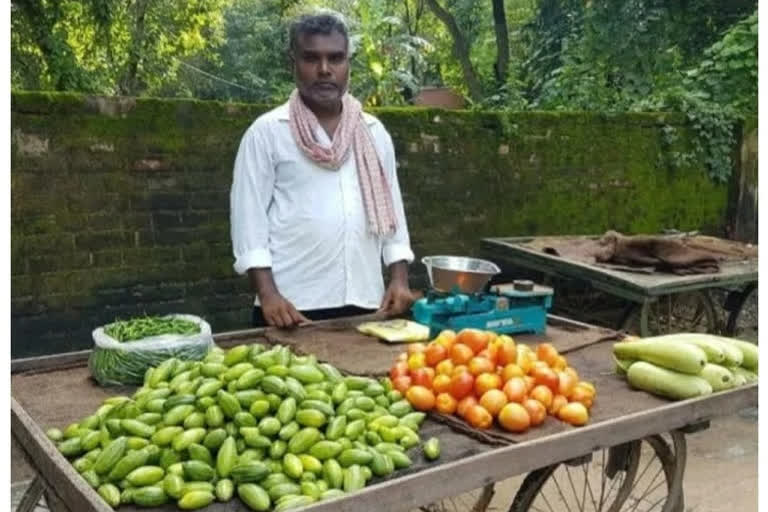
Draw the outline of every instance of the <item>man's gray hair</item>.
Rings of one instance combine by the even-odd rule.
[[[289,28],[289,53],[294,56],[297,49],[299,37],[303,35],[314,35],[318,34],[329,35],[334,32],[337,32],[343,36],[347,43],[347,53],[351,54],[353,50],[353,46],[349,33],[348,26],[342,14],[330,9],[318,9],[309,14],[303,14],[292,21]]]

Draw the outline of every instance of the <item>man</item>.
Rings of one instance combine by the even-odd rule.
[[[349,36],[344,22],[332,13],[300,17],[290,27],[290,49],[296,86],[287,103],[259,117],[244,134],[236,157],[231,195],[231,233],[237,273],[247,273],[256,297],[252,325],[290,327],[311,321],[377,311],[390,316],[407,311],[413,300],[408,283],[408,265],[413,258],[395,167],[395,156],[391,137],[379,121],[361,110],[360,102],[347,93],[349,74]],[[385,291],[380,260],[388,266],[391,281]]]

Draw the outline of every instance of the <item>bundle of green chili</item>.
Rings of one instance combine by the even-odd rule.
[[[89,368],[93,377],[102,385],[140,385],[148,368],[155,366],[164,360],[173,357],[183,360],[201,360],[213,345],[213,341],[209,324],[202,319],[192,315],[175,314],[161,317],[155,316],[139,317],[106,325],[93,330],[94,348],[89,359]]]

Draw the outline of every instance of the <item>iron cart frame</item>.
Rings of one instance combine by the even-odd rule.
[[[651,274],[636,273],[606,268],[545,253],[524,245],[539,239],[563,241],[570,239],[600,238],[596,237],[557,236],[553,237],[518,237],[486,238],[482,240],[482,253],[505,269],[518,267],[542,273],[550,277],[581,281],[605,293],[630,301],[633,305],[625,311],[616,329],[627,329],[632,318],[639,321],[639,335],[646,336],[662,333],[652,331],[649,327],[649,320],[654,314],[656,306],[663,306],[664,299],[671,309],[675,298],[686,297],[695,301],[701,315],[711,315],[706,330],[710,332],[722,332],[727,335],[734,335],[738,319],[749,296],[757,291],[758,273],[757,258],[744,261],[723,263],[718,274],[680,275],[655,273]],[[729,316],[725,322],[717,322],[714,306],[708,292],[713,289],[727,289],[728,293],[724,306]]]
[[[595,450],[606,449],[614,462],[624,460],[638,446],[640,440],[659,439],[662,432],[673,440],[661,453],[668,489],[664,512],[682,511],[682,482],[686,455],[685,433],[707,426],[711,417],[732,414],[747,407],[756,406],[758,396],[757,383],[744,387],[686,401],[663,403],[659,406],[516,444],[501,446],[488,445],[453,430],[447,425],[428,419],[423,427],[431,435],[437,435],[444,444],[459,443],[464,447],[461,454],[449,460],[444,456],[435,463],[384,480],[335,500],[315,504],[303,510],[314,512],[350,512],[374,510],[406,510],[417,507],[433,511],[432,503],[459,494],[482,489],[476,504],[469,510],[484,510],[493,494],[493,484],[512,476],[529,473],[510,510],[516,511],[529,510],[527,503],[553,470],[562,464],[578,465],[588,461]],[[12,395],[11,402],[11,437],[22,449],[36,476],[18,508],[18,512],[30,512],[44,493],[50,510],[54,512],[108,512],[112,510],[80,476],[46,436],[43,429]],[[12,360],[11,375],[21,376],[47,372],[39,378],[56,379],[56,373],[85,367],[90,350],[56,355]],[[224,347],[259,338],[265,329],[250,329],[214,335],[217,344]],[[236,500],[226,503],[211,504],[206,512],[247,511],[246,507]],[[177,510],[173,504],[148,510],[166,512]],[[560,318],[559,321],[586,328],[592,326]],[[57,397],[39,395],[40,406]],[[129,506],[121,506],[119,510],[140,510]]]

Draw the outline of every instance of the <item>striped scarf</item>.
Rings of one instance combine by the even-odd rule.
[[[291,132],[296,143],[307,157],[324,168],[338,170],[348,157],[351,149],[354,153],[363,202],[370,232],[378,236],[390,236],[396,231],[396,222],[391,194],[385,174],[374,145],[372,136],[363,118],[361,103],[347,92],[342,98],[342,106],[341,119],[333,135],[331,147],[327,147],[320,145],[315,136],[319,123],[314,113],[304,104],[297,90],[293,90],[289,100],[289,115]]]

